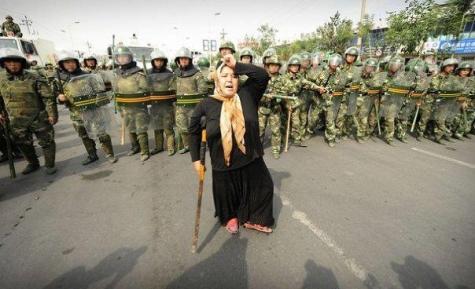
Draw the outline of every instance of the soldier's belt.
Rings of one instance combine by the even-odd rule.
[[[84,110],[90,108],[101,106],[106,104],[110,101],[108,96],[104,95],[99,96],[95,95],[85,95],[83,96],[78,96],[74,97],[74,101],[73,106],[81,110]]]
[[[119,94],[118,92],[115,96],[116,102],[120,105],[133,105],[142,104],[146,105],[150,100],[150,97],[148,93],[125,94]]]
[[[381,90],[379,89],[369,89],[367,92],[368,95],[377,95],[381,93]]]
[[[409,90],[408,89],[394,88],[389,88],[388,91],[389,93],[401,95],[405,95],[409,93]]]
[[[354,92],[358,91],[360,89],[360,85],[351,85],[350,88],[351,91]]]
[[[415,91],[411,93],[410,96],[412,98],[418,98],[423,97],[425,93],[423,92],[417,92]]]
[[[332,91],[332,96],[343,96],[344,92],[342,91],[334,91],[333,93]]]
[[[178,95],[176,96],[177,102],[175,103],[179,106],[194,106],[200,102],[200,101],[206,97],[206,95],[202,94],[188,94],[184,95]]]
[[[460,92],[448,91],[440,91],[437,95],[437,97],[444,98],[452,98],[460,96],[461,94]]]
[[[176,96],[175,91],[152,91],[150,97],[150,101],[155,102],[172,101],[176,100],[177,97]]]

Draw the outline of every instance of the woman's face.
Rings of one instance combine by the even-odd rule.
[[[219,88],[222,94],[222,96],[226,97],[230,97],[234,96],[237,92],[238,88],[238,77],[234,74],[234,70],[229,67],[225,66],[224,66],[218,74],[218,82]]]

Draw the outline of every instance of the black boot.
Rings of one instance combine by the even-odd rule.
[[[39,169],[40,168],[39,161],[34,148],[32,144],[22,144],[18,146],[28,162],[28,164],[26,168],[22,171],[22,174],[26,175],[31,173]]]
[[[82,161],[82,165],[88,165],[98,160],[99,159],[97,155],[96,151],[94,151],[89,153],[88,154],[88,155],[86,159]]]
[[[129,133],[129,136],[131,144],[131,148],[127,155],[130,156],[134,155],[140,152],[140,149],[138,141],[137,134],[135,133]]]

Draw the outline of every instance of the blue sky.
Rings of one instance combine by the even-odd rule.
[[[141,44],[151,43],[153,46],[161,48],[171,55],[178,47],[185,46],[200,50],[203,39],[219,39],[222,28],[227,34],[226,38],[236,42],[243,39],[244,35],[257,35],[257,26],[267,23],[278,29],[277,40],[293,40],[299,38],[300,34],[312,32],[338,10],[345,17],[357,22],[360,16],[361,0],[322,1],[318,0],[243,0],[237,1],[205,0],[185,1],[181,0],[169,1],[121,0],[108,1],[86,0],[78,1],[64,0],[60,1],[48,0],[37,1],[33,0],[0,0],[0,17],[10,13],[18,23],[25,14],[32,20],[34,29],[39,33],[39,37],[54,41],[58,50],[69,49],[73,46],[87,52],[89,43],[93,53],[104,54],[107,46],[111,43],[111,35],[115,34],[118,40],[129,41],[132,34],[136,33]],[[383,25],[388,12],[402,9],[405,5],[404,1],[386,0],[367,0],[367,13],[375,16],[376,25]],[[26,26],[21,26],[27,38]],[[380,17],[384,22],[379,22]]]

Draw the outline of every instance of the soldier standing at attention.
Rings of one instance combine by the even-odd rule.
[[[105,94],[105,87],[103,86],[101,77],[97,80],[96,76],[91,75],[80,68],[78,59],[72,55],[64,54],[57,63],[61,71],[61,76],[62,86],[64,90],[64,94],[58,94],[59,101],[66,104],[70,112],[70,118],[73,123],[74,128],[80,137],[88,155],[85,160],[82,161],[82,165],[88,165],[98,160],[95,141],[89,136],[80,112],[96,107],[96,105],[105,105],[110,101]],[[114,163],[118,160],[114,155],[111,137],[105,131],[97,136],[108,161]],[[87,81],[88,79],[84,77],[79,81],[79,76],[90,76],[92,81]]]
[[[171,156],[175,154],[175,137],[173,128],[174,124],[174,107],[173,102],[176,101],[176,79],[172,71],[167,69],[168,59],[162,51],[156,49],[151,54],[151,63],[152,67],[148,74],[151,93],[150,99],[151,103],[151,124],[154,130],[156,148],[151,151],[152,156],[164,150],[164,135],[165,133],[166,144],[168,155]]]
[[[58,117],[57,106],[52,92],[46,81],[39,76],[26,70],[27,63],[25,58],[19,54],[18,50],[10,49],[2,49],[0,52],[0,67],[5,68],[0,74],[0,121],[5,122],[8,118],[14,139],[28,163],[27,167],[21,172],[26,175],[39,169],[40,165],[33,144],[33,135],[34,133],[42,149],[45,160],[46,173],[49,175],[56,173],[55,161],[56,145],[54,139],[54,130],[53,125],[57,123]],[[9,115],[4,114],[5,110]]]
[[[457,104],[457,98],[463,93],[463,86],[458,77],[453,74],[458,65],[458,60],[454,58],[449,58],[444,60],[441,66],[441,72],[432,79],[429,90],[434,97],[434,118],[435,122],[434,133],[434,141],[443,145],[442,138],[450,142],[451,142],[450,138],[451,134],[450,130],[446,127],[446,122],[450,123],[453,119],[450,119],[451,114]]]
[[[130,156],[140,152],[142,161],[148,160],[150,156],[147,130],[150,118],[147,107],[150,99],[149,95],[147,79],[143,71],[136,63],[133,59],[133,55],[129,48],[125,47],[118,47],[115,53],[116,60],[119,66],[115,71],[114,90],[116,101],[120,109],[122,117],[124,118],[126,128],[129,132],[130,141],[132,146],[128,154]]]
[[[175,119],[177,128],[183,143],[183,148],[179,150],[180,155],[189,152],[189,133],[188,129],[191,116],[195,107],[203,98],[207,97],[208,89],[205,79],[200,71],[193,66],[191,51],[187,48],[184,47],[179,49],[176,55],[175,62],[178,67],[174,72],[176,79],[176,90],[177,98]]]

